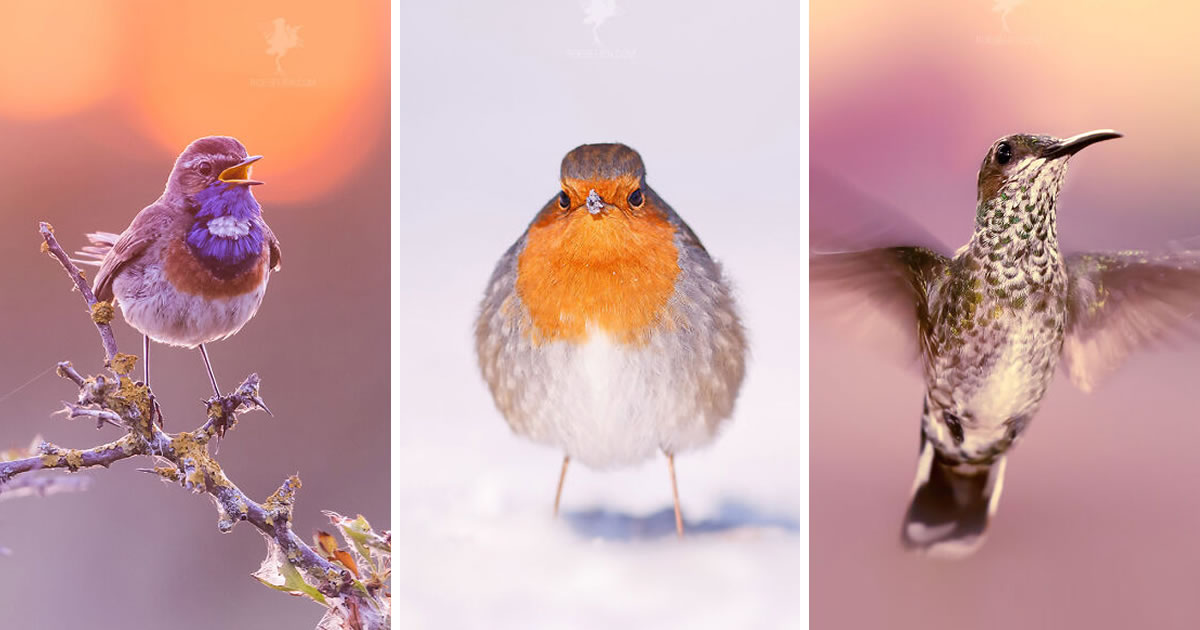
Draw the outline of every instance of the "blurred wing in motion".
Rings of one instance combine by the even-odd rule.
[[[946,251],[944,245],[917,223],[894,208],[862,192],[845,180],[820,166],[812,166],[810,170],[810,250],[815,253],[854,251],[902,245],[916,246],[934,251]]]
[[[1082,390],[1089,391],[1131,353],[1184,333],[1200,332],[1200,249],[1154,256],[1143,252],[1095,253],[1074,254],[1066,258],[1066,265],[1070,281],[1066,333],[1063,350],[1063,364],[1072,382]]]
[[[948,260],[938,252],[944,249],[932,235],[902,213],[863,193],[836,175],[818,166],[813,166],[810,172],[810,247],[814,254],[810,259],[812,320],[831,324],[852,336],[865,339],[867,343],[906,364],[917,356],[917,321],[926,321],[927,296],[932,283],[940,278]]]
[[[918,356],[918,339],[925,331],[921,329],[930,321],[928,299],[932,286],[942,278],[949,262],[947,258],[931,250],[917,247],[892,247],[853,252],[813,255],[810,260],[812,318],[831,321],[840,328],[858,336],[865,336],[874,348],[883,347],[891,355],[901,357],[906,364]]]

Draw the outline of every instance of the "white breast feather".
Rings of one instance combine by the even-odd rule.
[[[251,225],[251,221],[244,219],[239,219],[229,216],[221,216],[210,220],[207,225],[210,234],[216,237],[237,239],[245,236],[249,234]]]

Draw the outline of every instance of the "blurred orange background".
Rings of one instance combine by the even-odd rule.
[[[232,134],[263,159],[253,173],[267,184],[254,190],[283,246],[283,272],[274,277],[260,313],[235,338],[209,346],[219,383],[227,390],[256,370],[275,418],[250,413],[221,445],[219,459],[230,477],[251,496],[262,501],[289,475],[298,472],[304,483],[296,505],[295,531],[306,539],[326,522],[321,509],[364,515],[379,529],[388,528],[389,342],[389,5],[385,2],[268,1],[238,4],[17,0],[6,2],[0,37],[0,285],[6,296],[0,330],[0,449],[26,445],[37,433],[59,445],[83,448],[115,438],[115,432],[49,415],[74,395],[72,386],[46,369],[68,358],[83,372],[97,373],[102,357],[97,335],[59,266],[38,253],[37,221],[50,221],[67,250],[79,247],[87,230],[122,231],[137,212],[160,195],[175,156],[195,137]],[[264,556],[263,540],[247,525],[221,536],[212,503],[135,471],[147,461],[122,461],[110,470],[88,471],[93,486],[85,493],[0,502],[0,545],[13,553],[0,559],[0,603],[5,627],[264,628],[312,627],[321,614],[317,606],[264,588],[249,577]],[[208,384],[198,352],[154,346],[154,385],[171,432],[198,426]],[[114,325],[122,351],[141,353],[140,337],[120,320]]]
[[[1200,611],[1195,595],[1200,492],[1194,447],[1200,437],[1194,381],[1200,346],[1183,342],[1166,351],[1139,353],[1092,394],[1079,392],[1060,374],[1036,418],[1008,461],[1006,484],[989,539],[977,555],[956,564],[903,554],[898,535],[916,467],[922,382],[917,370],[889,363],[878,349],[813,325],[810,350],[811,616],[813,628],[1194,628]],[[1091,147],[1072,159],[1058,211],[1060,244],[1068,251],[1165,247],[1170,240],[1200,235],[1200,197],[1193,171],[1200,134],[1200,43],[1193,32],[1200,6],[1182,1],[1148,4],[1037,0],[971,0],[963,2],[899,3],[818,0],[811,5],[811,164],[929,229],[951,251],[967,241],[973,229],[977,170],[992,141],[1018,131],[1065,136],[1097,128],[1115,128],[1126,137]],[[815,187],[811,199],[812,226],[847,211]]]

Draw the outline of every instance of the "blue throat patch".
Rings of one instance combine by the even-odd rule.
[[[250,269],[256,262],[262,251],[264,235],[260,224],[261,208],[247,186],[226,184],[218,181],[193,196],[195,219],[188,233],[186,240],[196,258],[217,276],[226,279],[234,277]],[[249,234],[237,237],[223,237],[212,234],[208,227],[209,221],[221,217],[230,217],[238,221],[246,220],[250,222]]]

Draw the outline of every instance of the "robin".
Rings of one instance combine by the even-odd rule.
[[[92,244],[78,253],[100,268],[92,286],[97,299],[118,303],[126,321],[143,335],[145,380],[149,384],[149,340],[175,346],[200,349],[215,396],[221,396],[204,344],[234,335],[254,316],[261,303],[271,272],[280,270],[280,244],[263,219],[261,208],[250,187],[263,183],[249,178],[252,165],[262,156],[249,156],[241,143],[232,137],[212,136],[195,140],[178,156],[161,197],[138,213],[121,235],[99,232],[87,235]]]
[[[670,471],[677,534],[684,535],[674,468],[674,454],[712,442],[722,422],[731,416],[744,373],[746,340],[729,286],[721,270],[686,223],[646,184],[644,164],[638,152],[622,144],[580,145],[565,156],[561,165],[561,191],[542,208],[525,231],[500,259],[488,284],[476,324],[476,348],[480,366],[497,406],[515,433],[562,449],[564,456],[554,504],[557,513],[568,464],[573,458],[597,470],[634,464],[664,452]]]

